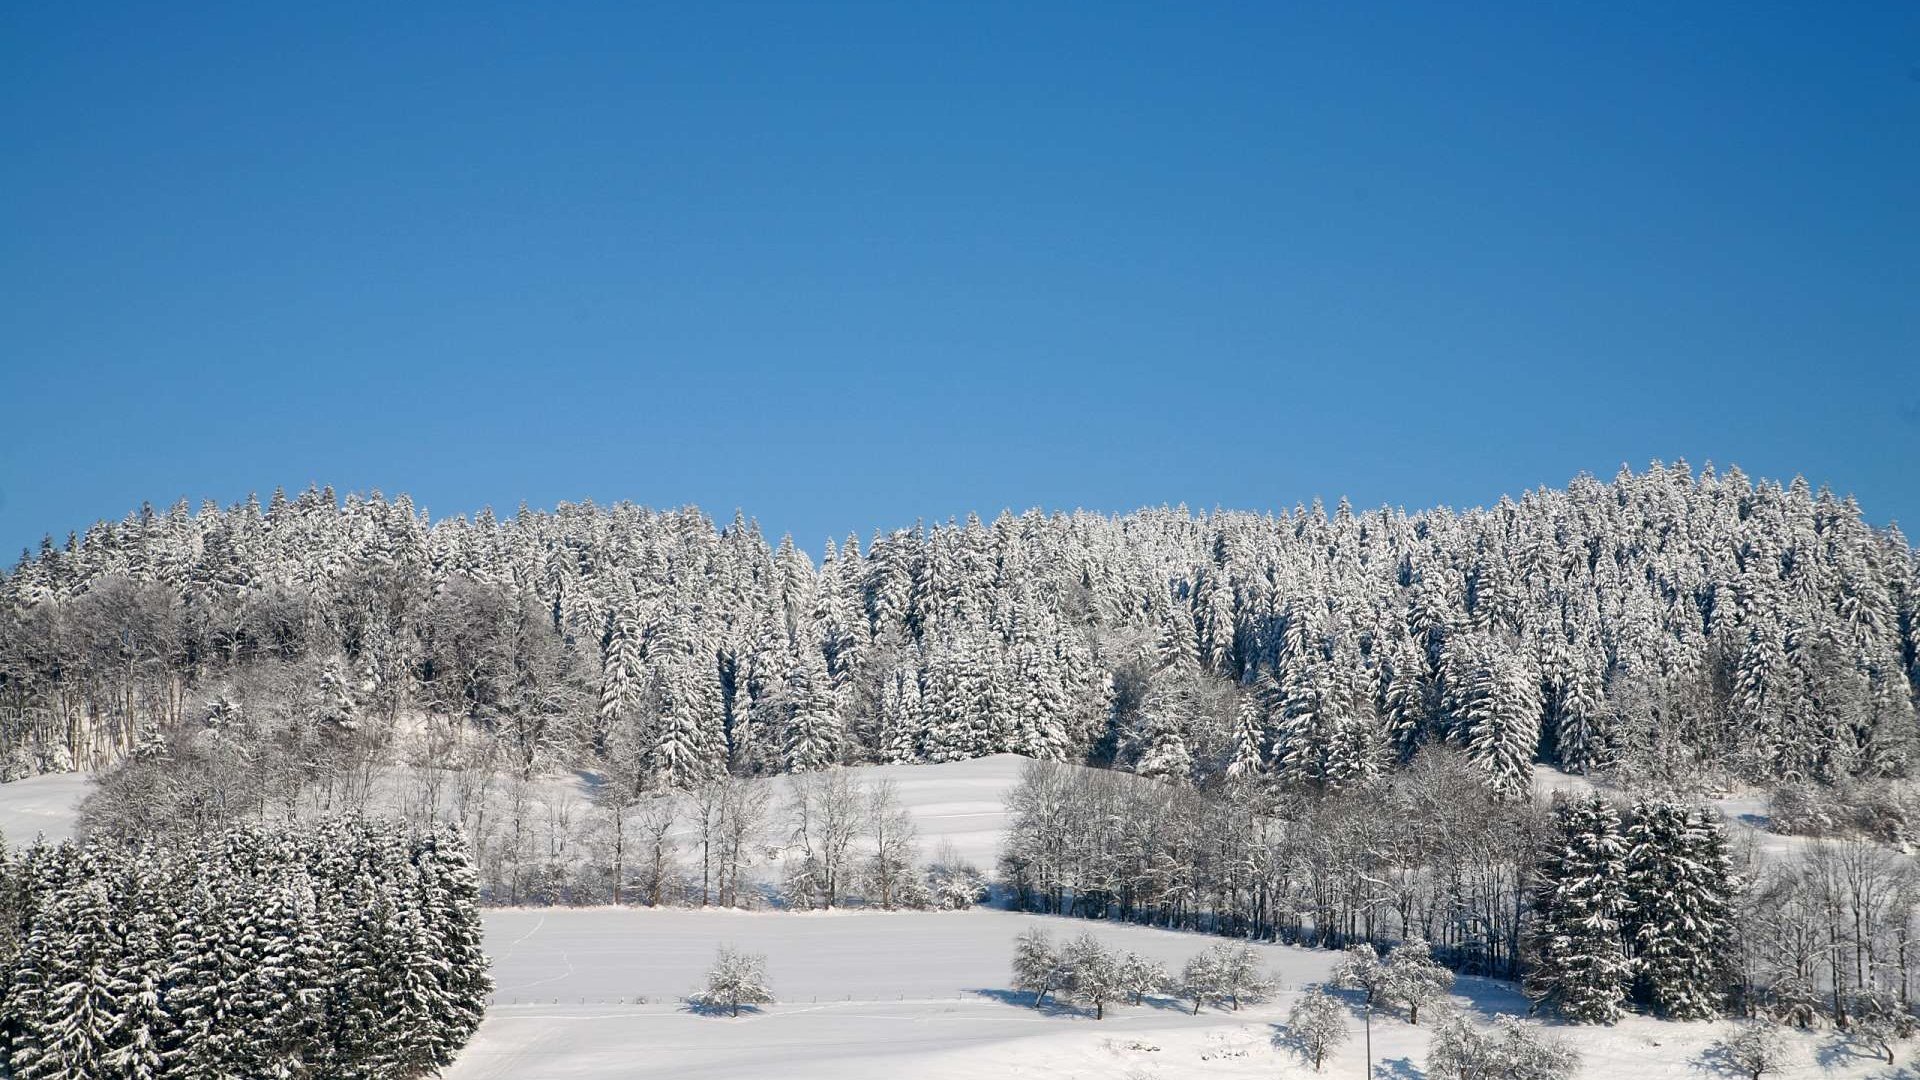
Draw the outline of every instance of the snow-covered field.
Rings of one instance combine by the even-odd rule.
[[[1236,1013],[1212,1008],[1190,1016],[1184,1003],[1163,1000],[1115,1008],[1101,1022],[1072,1009],[1035,1010],[1006,988],[1012,939],[1027,926],[1042,926],[1062,937],[1086,931],[1174,966],[1217,939],[1129,926],[983,910],[946,913],[809,913],[593,909],[494,911],[486,920],[499,992],[480,1033],[449,1073],[449,1080],[781,1077],[883,1080],[898,1078],[1163,1078],[1309,1077],[1315,1074],[1275,1038],[1299,990],[1326,978],[1335,954],[1280,946],[1257,947],[1283,988],[1274,1001]],[[1702,1056],[1725,1029],[1722,1024],[1674,1024],[1633,1017],[1612,1028],[1556,1028],[1580,1048],[1589,1078],[1698,1078],[1712,1075]],[[675,1000],[697,986],[706,963],[721,942],[768,955],[769,982],[780,1003],[737,1019],[689,1014]],[[1796,1065],[1785,1077],[1912,1077],[1843,1048],[1824,1035],[1795,1038]],[[1383,1012],[1373,1022],[1375,1077],[1421,1078],[1428,1032]],[[1525,1002],[1505,983],[1462,978],[1453,1004],[1482,1016],[1525,1012]],[[1354,1012],[1353,1037],[1320,1075],[1365,1076],[1361,1018]]]
[[[30,845],[37,834],[44,834],[51,842],[71,837],[79,804],[91,790],[91,778],[84,774],[68,773],[37,776],[0,784],[0,834],[11,847]]]

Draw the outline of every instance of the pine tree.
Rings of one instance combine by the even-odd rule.
[[[824,659],[818,651],[803,647],[789,672],[786,687],[790,710],[786,723],[783,761],[790,772],[818,771],[837,763],[841,753],[843,727],[832,698]]]
[[[1630,911],[1625,930],[1633,947],[1638,997],[1662,1016],[1681,1020],[1708,1019],[1719,1015],[1732,930],[1734,881],[1723,827],[1704,810],[1670,802],[1644,802],[1634,806],[1633,821],[1627,833],[1626,884]]]
[[[1626,846],[1617,811],[1596,795],[1556,804],[1553,827],[1535,869],[1534,907],[1535,921],[1530,934],[1533,968],[1526,979],[1527,994],[1577,1023],[1612,1023],[1619,1015],[1633,974],[1623,938],[1623,920],[1627,913]]]
[[[172,1022],[161,1006],[161,992],[165,982],[167,954],[162,941],[166,900],[150,878],[145,865],[155,857],[150,848],[140,850],[119,883],[122,896],[114,921],[118,938],[118,962],[112,976],[110,991],[114,1005],[109,1037],[112,1047],[104,1060],[110,1075],[127,1080],[156,1080],[167,1072],[161,1050],[172,1033]]]
[[[1541,706],[1537,681],[1518,660],[1479,649],[1455,715],[1469,758],[1481,768],[1489,789],[1506,799],[1521,799],[1532,789],[1532,764],[1538,749]]]
[[[1182,783],[1190,777],[1195,764],[1189,740],[1189,732],[1192,721],[1194,680],[1199,677],[1196,671],[1176,661],[1155,671],[1123,738],[1121,756],[1135,774]]]
[[[113,1030],[119,1009],[113,985],[119,958],[111,933],[113,910],[106,883],[98,878],[103,868],[95,864],[81,867],[86,877],[71,884],[52,904],[53,951],[39,958],[48,974],[47,1013],[40,1017],[39,1058],[20,1071],[25,1078],[87,1077],[106,1074],[113,1047]]]
[[[1235,779],[1246,778],[1265,772],[1267,767],[1265,749],[1267,738],[1265,731],[1265,711],[1256,688],[1243,687],[1237,697],[1228,758],[1224,771],[1227,776]]]
[[[634,720],[640,694],[639,675],[641,670],[639,626],[630,612],[620,611],[612,617],[606,636],[595,742],[596,749],[604,754],[610,733]]]

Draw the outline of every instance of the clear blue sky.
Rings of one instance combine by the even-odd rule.
[[[748,512],[816,552],[827,536],[999,508],[1286,507],[1317,495],[1370,505],[1465,505],[1658,456],[1806,477],[1857,494],[1873,521],[1920,518],[1920,4],[1770,4],[1169,5],[521,5],[142,5],[15,3],[0,9],[0,555],[139,505],[307,486],[411,492],[437,515],[587,497]]]

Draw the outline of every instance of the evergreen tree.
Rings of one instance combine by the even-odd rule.
[[[1627,935],[1633,947],[1638,997],[1662,1016],[1686,1020],[1719,1016],[1733,924],[1732,896],[1735,887],[1723,827],[1704,810],[1670,802],[1637,803],[1626,839]]]
[[[1596,795],[1561,802],[1554,807],[1554,824],[1535,869],[1534,910],[1531,944],[1534,966],[1526,981],[1527,994],[1577,1023],[1610,1023],[1618,1018],[1633,974],[1622,935],[1628,904],[1626,845],[1617,811]]]

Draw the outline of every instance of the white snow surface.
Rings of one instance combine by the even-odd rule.
[[[1338,954],[1272,945],[1255,945],[1282,988],[1272,1001],[1235,1012],[1214,1007],[1190,1016],[1190,1003],[1154,998],[1143,1006],[1113,1005],[1103,1021],[1075,1008],[1032,1008],[1027,997],[1006,989],[1013,937],[1035,925],[1064,938],[1084,931],[1178,966],[1218,938],[1117,924],[985,910],[939,913],[810,913],[619,909],[493,910],[486,921],[499,991],[482,1028],[448,1074],[448,1080],[496,1080],[525,1077],[577,1080],[769,1078],[879,1080],[1010,1077],[1121,1080],[1316,1076],[1284,1043],[1285,1012],[1304,989],[1325,979]],[[1587,1078],[1697,1078],[1716,1076],[1702,1056],[1730,1026],[1724,1023],[1672,1023],[1631,1016],[1609,1029],[1552,1025],[1553,1033],[1577,1045]],[[766,955],[774,1004],[736,1018],[689,1013],[677,999],[697,988],[717,946],[723,942]],[[1908,1077],[1843,1046],[1830,1034],[1788,1034],[1795,1065],[1781,1077]],[[1382,1010],[1371,1024],[1374,1077],[1422,1078],[1430,1021],[1417,1028]],[[1452,1004],[1480,1017],[1525,1012],[1525,1002],[1509,984],[1463,977]],[[1353,1008],[1352,1037],[1320,1076],[1365,1076],[1361,1013],[1353,995],[1344,995]]]
[[[30,777],[0,784],[0,834],[10,846],[19,847],[32,843],[36,835],[43,835],[50,841],[66,840],[72,836],[79,806],[92,789],[92,779],[88,774],[64,773]]]

